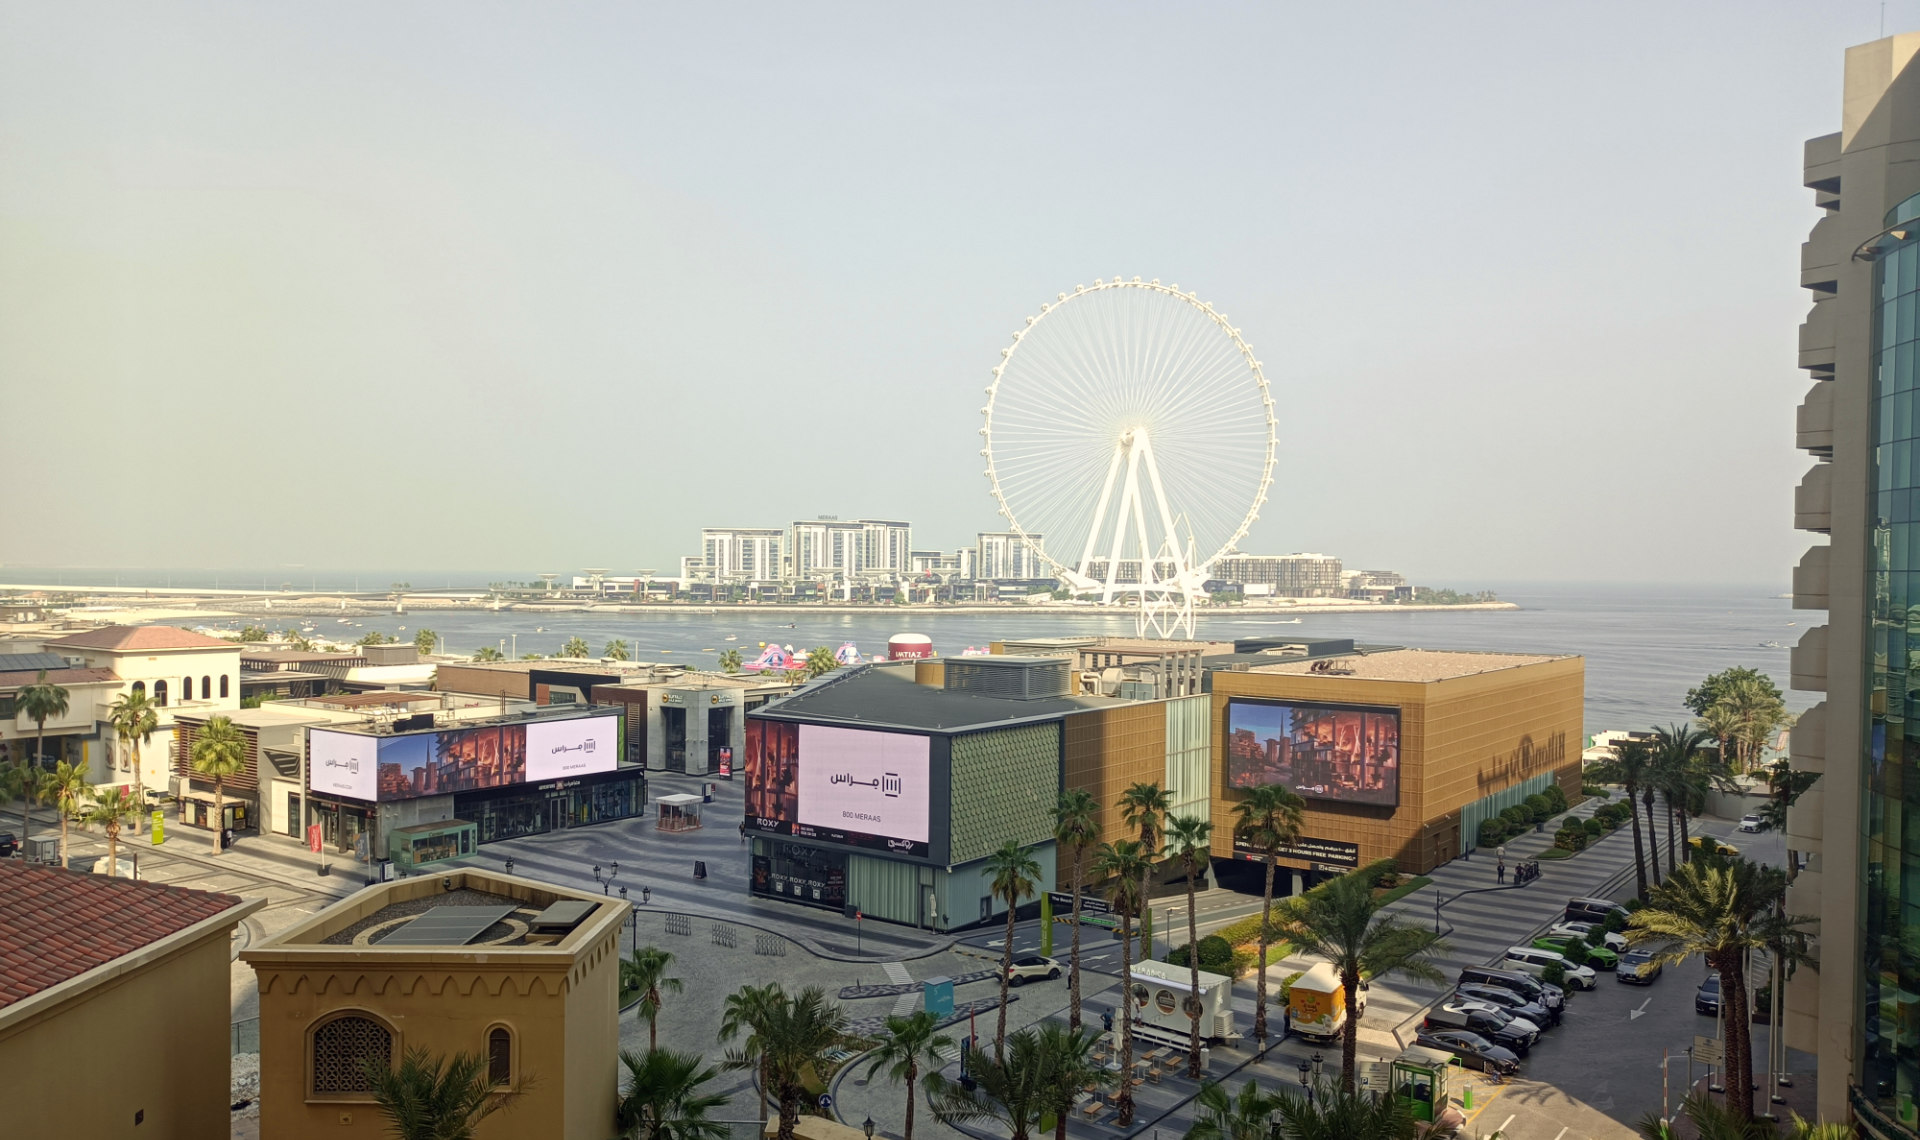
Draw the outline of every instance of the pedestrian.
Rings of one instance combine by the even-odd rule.
[[[739,831],[741,842],[744,846],[747,837],[745,823],[743,818],[739,825]]]
[[[1506,872],[1503,858],[1498,862],[1496,872],[1497,878],[1497,882],[1504,884],[1506,880]],[[1519,876],[1516,873],[1516,882]]]
[[[1110,1034],[1113,1029],[1113,1014],[1111,1009],[1102,1010],[1102,1019],[1104,1031]]]
[[[1291,1013],[1290,1004],[1283,1004],[1282,1011],[1282,1031],[1280,1040],[1283,1044],[1290,1035],[1291,1029]]]

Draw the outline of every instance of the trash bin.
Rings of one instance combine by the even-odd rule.
[[[703,859],[694,861],[693,877],[697,879],[705,879],[707,875],[706,865]]]

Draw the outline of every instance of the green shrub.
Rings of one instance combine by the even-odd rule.
[[[1500,813],[1499,818],[1507,827],[1511,831],[1517,831],[1533,821],[1523,806],[1515,805],[1505,809]]]
[[[1574,829],[1563,829],[1557,833],[1554,842],[1554,847],[1572,852],[1576,852],[1584,849],[1586,842],[1585,832],[1575,827]]]
[[[1570,940],[1563,952],[1564,956],[1576,966],[1586,965],[1589,958],[1588,950],[1586,944],[1577,940]]]
[[[1377,868],[1373,873],[1372,886],[1389,889],[1398,885],[1399,879],[1397,868],[1397,862],[1390,857],[1370,866]]]
[[[1581,826],[1590,839],[1600,837],[1606,829],[1603,823],[1596,819],[1588,819]]]
[[[1564,987],[1566,979],[1563,967],[1557,962],[1551,962],[1542,970],[1541,980],[1550,984]]]
[[[1643,900],[1635,897],[1622,904],[1629,914],[1636,912],[1644,908],[1646,904]]]
[[[1536,820],[1544,819],[1555,813],[1551,803],[1545,795],[1536,793],[1526,797],[1523,803]]]
[[[1564,790],[1556,783],[1550,785],[1542,794],[1546,799],[1551,810],[1556,813],[1566,811],[1569,806]]]
[[[1616,933],[1623,933],[1626,927],[1626,917],[1617,912],[1609,911],[1604,924],[1604,929],[1609,932]],[[1629,909],[1633,909],[1629,903]]]
[[[1603,946],[1608,932],[1606,926],[1595,925],[1584,938],[1588,946],[1597,948]]]
[[[1497,818],[1488,818],[1479,824],[1476,839],[1478,846],[1485,848],[1497,847],[1503,842],[1508,833]]]

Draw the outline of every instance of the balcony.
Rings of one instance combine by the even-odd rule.
[[[1839,215],[1828,214],[1817,221],[1809,234],[1809,239],[1802,245],[1800,285],[1820,295],[1830,295],[1836,292],[1840,266],[1852,252],[1841,239]]]
[[[1789,762],[1795,770],[1825,771],[1826,704],[1824,700],[1815,704],[1800,716],[1789,734]]]
[[[1830,464],[1821,461],[1808,471],[1795,491],[1794,522],[1796,529],[1825,534],[1830,532],[1832,492],[1831,488],[1832,470]]]
[[[1835,366],[1834,307],[1825,302],[1818,302],[1811,307],[1798,331],[1798,348],[1797,367],[1814,373],[1818,377],[1831,377]]]
[[[1828,628],[1825,624],[1808,628],[1791,651],[1790,660],[1791,688],[1801,691],[1825,692],[1827,687],[1827,660]]]
[[[1792,607],[1796,609],[1823,610],[1828,608],[1829,572],[1831,547],[1827,545],[1816,545],[1807,550],[1793,572],[1792,583]]]

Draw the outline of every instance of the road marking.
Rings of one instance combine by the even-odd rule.
[[[1495,1131],[1498,1132],[1503,1132],[1512,1122],[1516,1118],[1517,1114],[1510,1114]]]
[[[1638,1008],[1630,1011],[1629,1016],[1630,1021],[1637,1019],[1645,1013],[1647,1008],[1651,1001],[1650,995]]]
[[[1553,1140],[1563,1140],[1569,1129],[1568,1127],[1563,1127]]]

